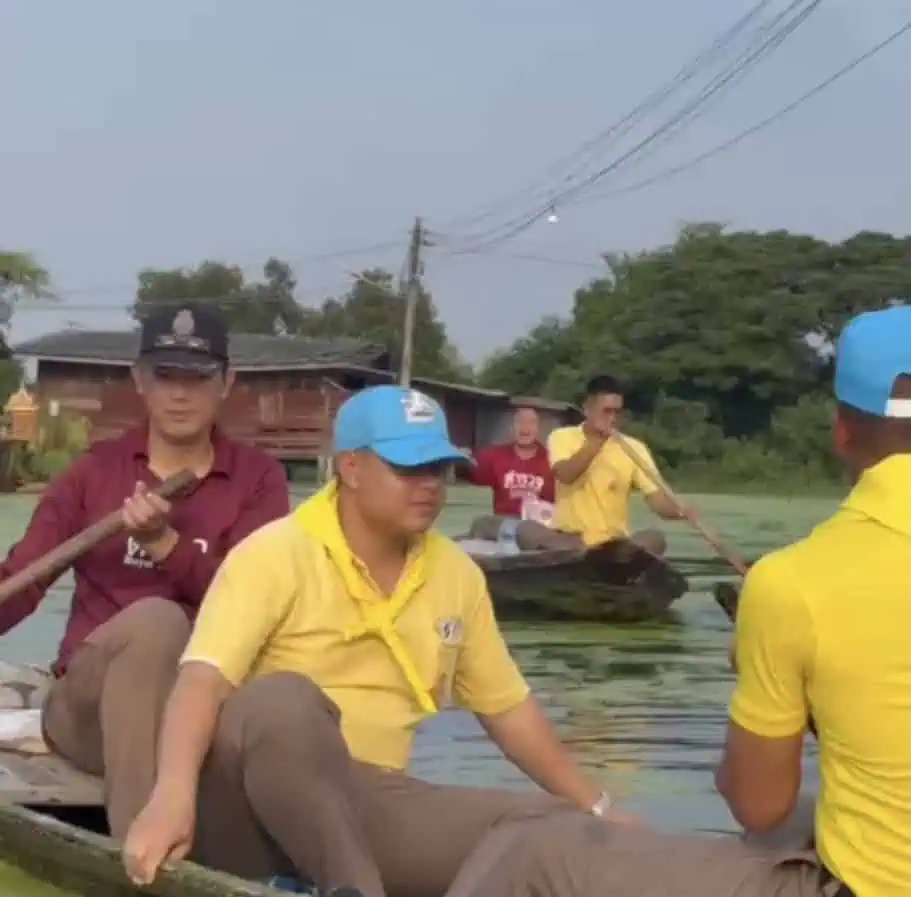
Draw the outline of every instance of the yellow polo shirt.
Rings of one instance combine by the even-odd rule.
[[[530,691],[510,655],[497,625],[482,570],[454,543],[437,532],[428,532],[412,554],[393,595],[384,597],[347,545],[337,516],[335,484],[323,489],[288,516],[263,527],[230,551],[206,594],[182,662],[212,663],[235,686],[262,675],[285,670],[310,677],[341,710],[343,735],[354,757],[386,768],[403,769],[408,765],[414,732],[418,724],[451,700],[483,716],[501,713],[521,704]]]
[[[811,713],[818,727],[821,785],[816,814],[816,844],[824,863],[861,897],[892,897],[911,892],[911,455],[896,455],[867,471],[833,517],[816,528],[807,538],[763,558],[747,575],[738,610],[736,640],[738,679],[729,714],[736,724],[758,735],[773,738],[791,736],[803,730]]]
[[[616,442],[607,440],[587,470],[574,483],[567,485],[557,480],[556,495],[555,526],[561,531],[579,533],[587,546],[595,545],[629,534],[629,500],[631,491],[636,490],[646,496],[658,491],[656,485],[645,475]],[[570,458],[585,444],[586,437],[581,425],[553,430],[548,439],[547,448],[551,467]],[[657,468],[649,450],[641,441],[628,437],[626,441],[641,460],[657,474]]]

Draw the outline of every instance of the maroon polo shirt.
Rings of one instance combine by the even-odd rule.
[[[535,454],[528,458],[520,458],[512,444],[490,446],[481,450],[475,455],[475,466],[462,468],[464,478],[476,485],[490,487],[493,492],[493,514],[517,517],[521,515],[522,502],[527,499],[538,499],[550,502],[555,501],[555,482],[545,447],[538,443]]]
[[[137,600],[155,595],[178,602],[192,620],[220,563],[231,548],[259,527],[290,512],[286,476],[280,463],[259,450],[214,431],[214,466],[208,475],[190,491],[172,500],[170,524],[180,536],[175,548],[163,562],[154,565],[134,540],[123,533],[108,539],[80,557],[73,566],[75,590],[56,668],[61,670],[70,654],[94,629]],[[148,468],[146,428],[142,427],[110,440],[99,441],[45,489],[22,540],[14,546],[0,568],[0,581],[4,580],[123,504],[141,481],[153,488],[161,482]],[[35,610],[54,580],[46,579],[0,604],[0,634],[7,632]]]

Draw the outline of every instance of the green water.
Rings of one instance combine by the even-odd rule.
[[[729,574],[722,564],[709,563],[711,555],[699,536],[681,524],[667,525],[670,557],[690,576],[692,592],[680,600],[675,623],[629,627],[547,625],[506,629],[515,656],[582,764],[630,808],[663,829],[731,831],[732,822],[713,789],[712,770],[719,754],[731,681],[726,654],[731,630],[707,593],[710,584]],[[831,500],[712,496],[689,497],[702,514],[749,559],[802,535],[834,508]],[[452,711],[430,722],[418,737],[413,773],[438,782],[527,787],[527,782],[487,743],[473,717]],[[64,577],[34,616],[0,640],[0,658],[12,662],[45,662],[52,658],[65,621],[69,583]],[[455,489],[441,526],[452,535],[466,530],[469,521],[485,509],[484,496],[474,489]],[[35,499],[16,496],[1,499],[0,548],[11,544],[22,532]],[[60,893],[37,882],[20,883],[20,876],[0,866],[0,889],[27,897],[60,897]],[[808,757],[807,787],[815,785],[815,757]],[[646,525],[648,513],[634,509],[634,526]]]

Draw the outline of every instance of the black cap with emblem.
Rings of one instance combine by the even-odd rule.
[[[220,308],[215,304],[189,303],[181,306],[171,306],[154,311],[143,320],[141,330],[139,356],[144,363],[154,366],[213,374],[226,365],[229,358],[229,342],[227,322]]]

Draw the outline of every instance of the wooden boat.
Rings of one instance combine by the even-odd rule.
[[[46,749],[38,727],[41,702],[47,685],[46,674],[37,669],[16,667],[0,663],[0,861],[72,894],[106,897],[124,897],[138,893],[124,873],[119,848],[107,835],[101,780],[78,772]],[[153,886],[142,891],[158,897],[290,897],[288,892],[218,873],[185,861],[165,867]]]
[[[735,584],[727,581],[715,582],[712,591],[713,598],[718,606],[722,609],[729,621],[733,623],[735,621],[739,599],[739,590]]]
[[[492,541],[482,545],[481,540],[464,539],[459,542],[485,572],[498,618],[504,621],[638,622],[661,617],[688,589],[687,579],[668,563],[629,540],[619,539],[589,549],[573,548],[516,551],[512,553]]]

